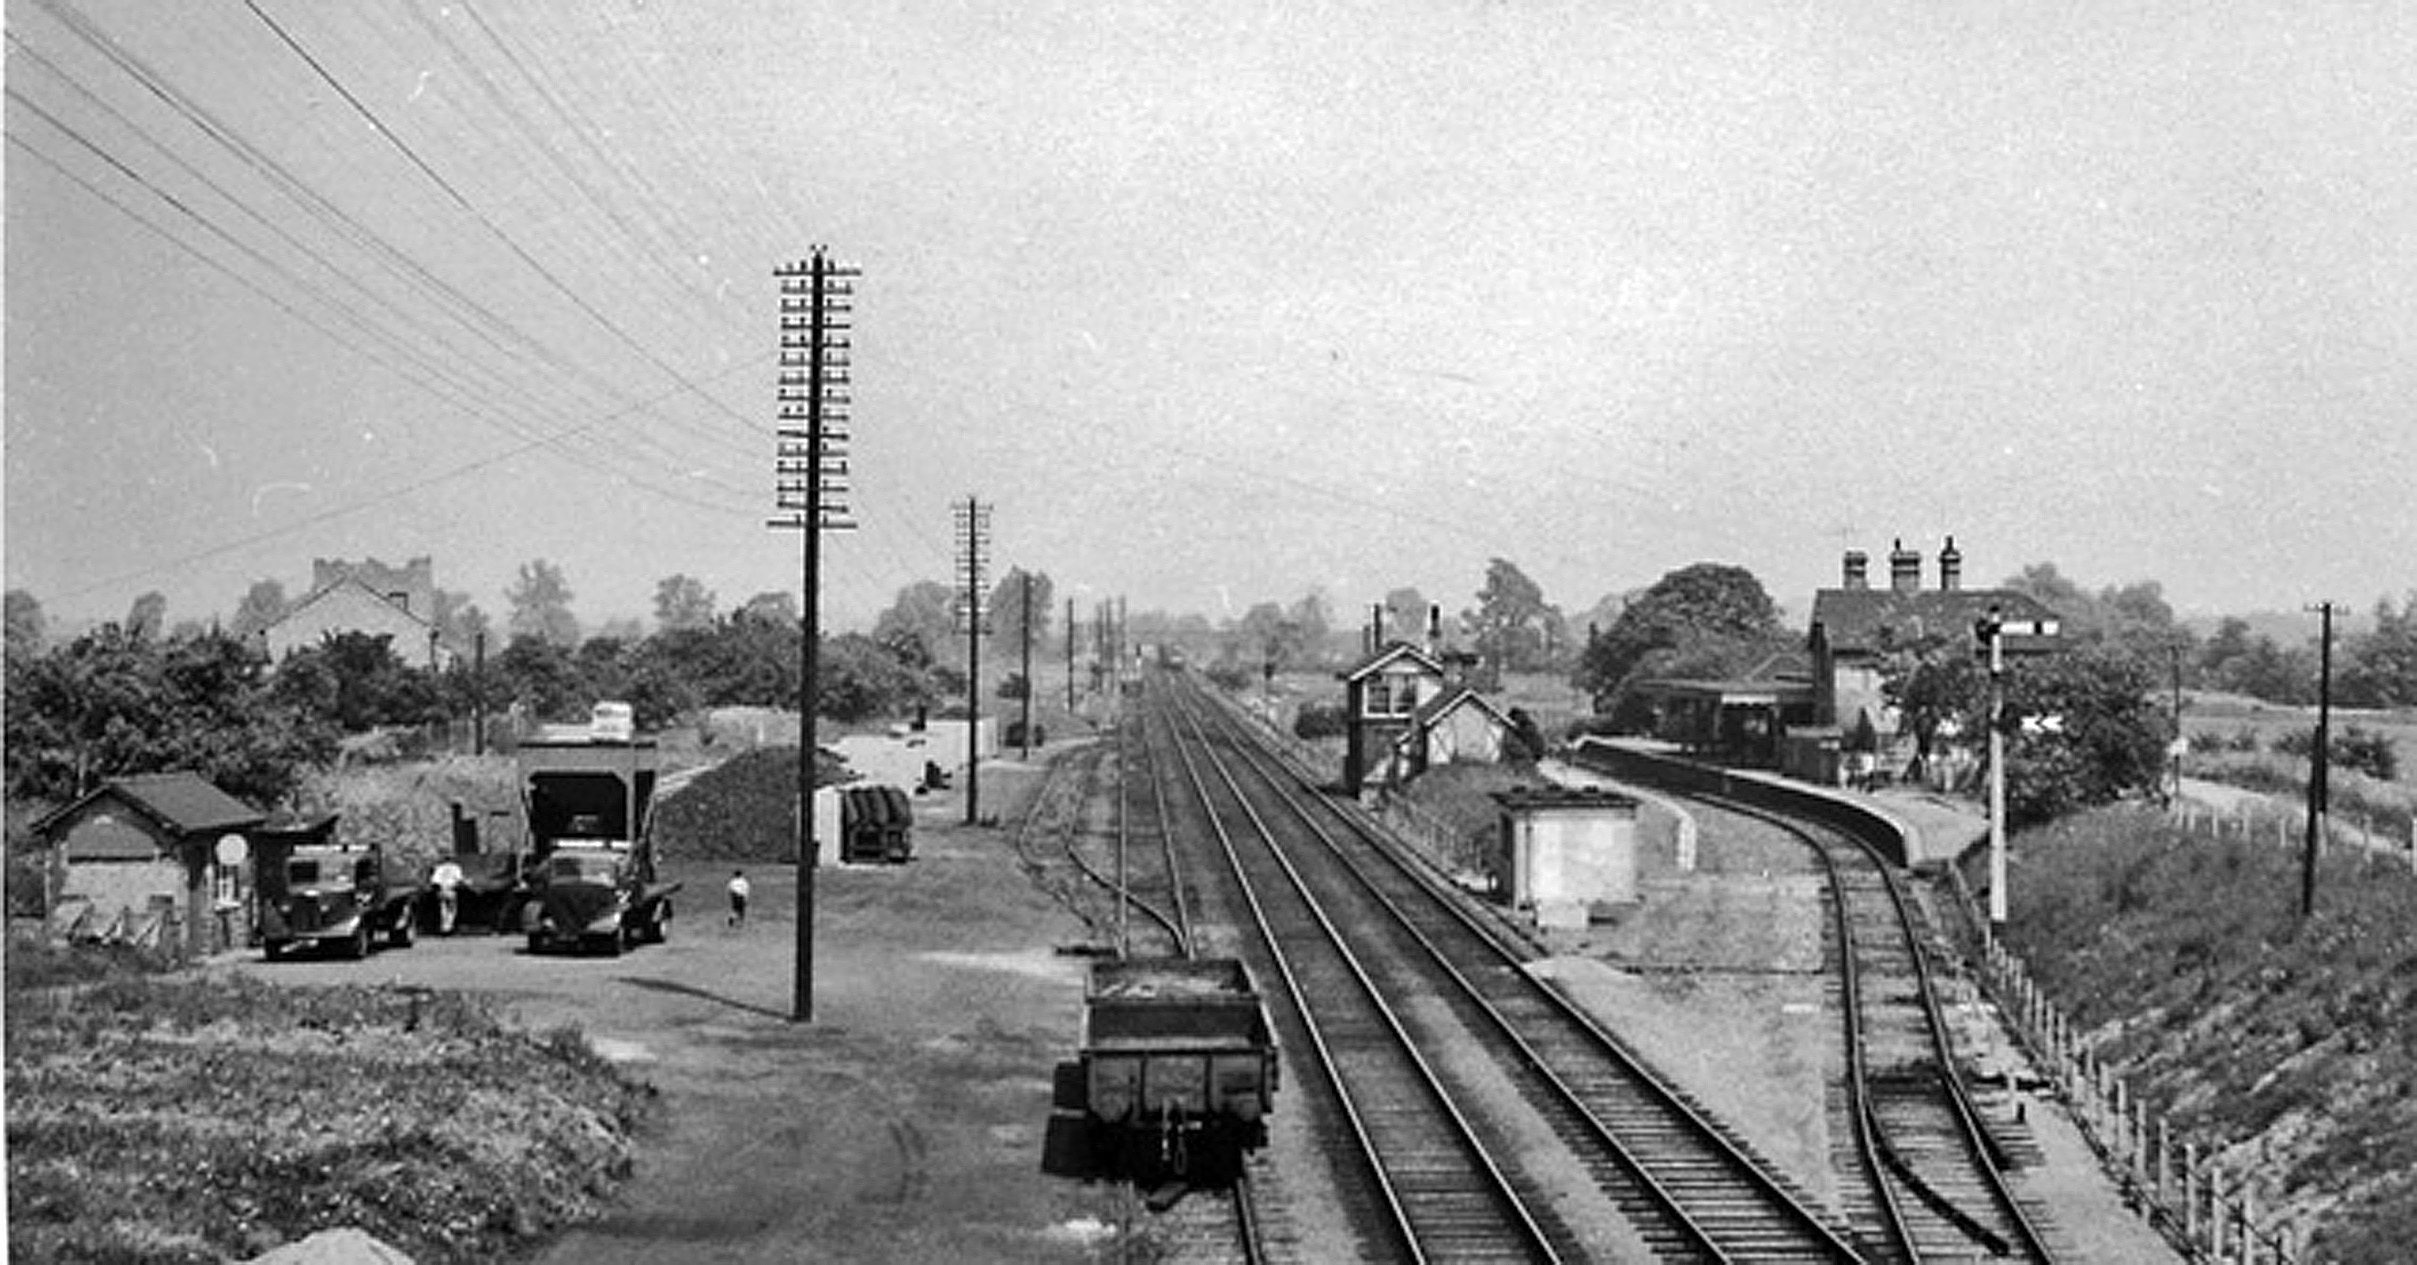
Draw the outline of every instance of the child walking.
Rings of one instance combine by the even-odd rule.
[[[727,925],[733,928],[744,928],[751,887],[742,870],[735,870],[726,887],[730,908]]]

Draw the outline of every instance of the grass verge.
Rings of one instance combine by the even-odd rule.
[[[2227,1147],[2227,1167],[2258,1182],[2265,1195],[2315,1219],[2317,1259],[2352,1263],[2403,1261],[2417,1236],[2417,883],[2402,864],[2336,850],[2319,868],[2315,913],[2299,917],[2301,853],[2264,841],[2187,835],[2152,810],[2116,809],[2087,814],[2015,840],[2008,936],[2037,977],[2153,1109],[2168,1112],[2177,1135]]]
[[[150,972],[142,963],[18,942],[8,950],[6,1053],[9,1251],[19,1260],[205,1263],[250,1256],[321,1229],[356,1226],[428,1265],[508,1257],[559,1226],[590,1216],[631,1164],[633,1137],[653,1092],[620,1076],[572,1029],[534,1036],[506,1028],[479,1001],[461,995],[397,989],[281,987],[235,977]]]

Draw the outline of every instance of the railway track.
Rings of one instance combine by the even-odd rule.
[[[1312,978],[1305,1006],[1309,1022],[1357,1035],[1372,1022],[1357,1013],[1322,1021],[1330,996],[1352,991],[1414,1004],[1431,997],[1446,1003],[1459,1021],[1451,1036],[1475,1040],[1640,1235],[1656,1260],[1861,1260],[1865,1253],[1690,1103],[1634,1060],[1585,1015],[1525,972],[1519,956],[1356,819],[1307,789],[1224,709],[1182,686],[1160,683],[1177,752],[1201,802],[1217,806],[1217,833],[1268,941],[1281,959],[1308,955],[1299,945],[1332,942],[1356,979]],[[1550,1212],[1495,1210],[1496,1228],[1446,1239],[1444,1254],[1494,1240],[1496,1253],[1517,1245],[1526,1259],[1589,1256],[1589,1245]],[[1507,1144],[1499,1122],[1466,1119],[1457,1089],[1432,1071],[1418,1101],[1421,1113],[1448,1112],[1467,1137],[1468,1156]],[[1490,1169],[1488,1201],[1541,1203],[1521,1165],[1464,1158],[1463,1169]],[[1329,1073],[1348,1111],[1359,1099],[1406,1099],[1406,1091],[1363,1083],[1364,1069],[1346,1064]],[[1378,1137],[1369,1167],[1381,1177],[1390,1162]],[[1453,1174],[1464,1199],[1479,1184],[1466,1171]],[[1399,1233],[1421,1243],[1424,1227],[1405,1221]],[[1395,1041],[1415,1041],[1407,1025],[1391,1020]],[[1322,956],[1312,970],[1336,971]]]
[[[1777,828],[1801,841],[1817,855],[1828,883],[1848,1066],[1848,1108],[1853,1129],[1866,1138],[1866,1173],[1873,1205],[1886,1227],[1895,1260],[1919,1261],[1986,1259],[2044,1263],[2056,1260],[2041,1210],[2024,1205],[2011,1188],[2007,1148],[1991,1131],[1963,1081],[1932,980],[1921,919],[1888,861],[1848,832],[1717,797],[1695,795],[1698,802]]]
[[[1286,859],[1267,821],[1232,775],[1231,759],[1214,751],[1191,717],[1168,716],[1167,749],[1205,815],[1272,969],[1263,974],[1299,1036],[1287,1035],[1287,1052],[1315,1069],[1288,1082],[1287,1090],[1333,1125],[1330,1155],[1354,1156],[1357,1180],[1345,1184],[1347,1202],[1379,1258],[1420,1261],[1557,1261],[1565,1254],[1496,1154],[1419,1046],[1402,1016],[1318,898],[1314,885]]]

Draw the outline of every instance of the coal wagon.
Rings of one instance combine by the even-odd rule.
[[[1052,1169],[1152,1186],[1174,1181],[1201,1187],[1229,1183],[1240,1171],[1244,1156],[1264,1145],[1279,1074],[1278,1052],[1262,1000],[1242,962],[1232,959],[1155,958],[1102,961],[1093,965],[1087,985],[1077,1076],[1065,1078],[1069,1091],[1080,1087],[1080,1109],[1064,1113],[1077,1136],[1065,1139]]]

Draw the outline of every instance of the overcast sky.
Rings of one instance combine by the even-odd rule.
[[[1845,550],[1958,543],[1976,583],[2046,560],[2089,587],[2156,579],[2186,614],[2368,603],[2417,589],[2417,15],[2394,4],[2048,3],[838,4],[575,0],[569,3],[7,0],[5,574],[57,618],[118,617],[146,589],[167,594],[171,620],[225,615],[259,578],[306,590],[313,558],[434,558],[437,580],[500,616],[520,563],[560,565],[585,621],[646,613],[662,576],[696,575],[724,606],[799,583],[796,536],[770,531],[775,267],[821,242],[858,267],[853,498],[862,527],[829,547],[825,610],[862,621],[906,584],[951,574],[951,499],[994,504],[995,564],[1048,571],[1062,595],[1216,614],[1321,589],[1346,621],[1403,584],[1457,609],[1506,556],[1571,612],[1698,560],[1746,566],[1798,620]]]

